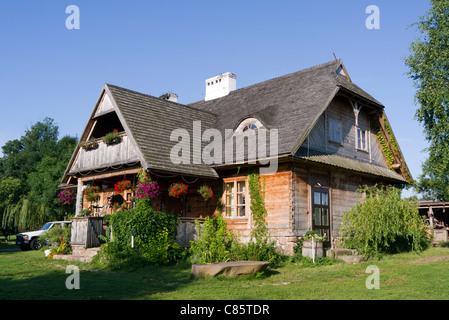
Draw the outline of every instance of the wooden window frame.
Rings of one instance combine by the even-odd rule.
[[[311,225],[313,230],[322,230],[322,231],[326,230],[327,239],[322,243],[327,247],[331,246],[332,231],[332,227],[331,204],[331,193],[330,189],[321,187],[311,187]],[[321,220],[319,225],[316,225],[314,219],[314,212],[315,208],[320,209],[320,219],[322,219],[322,208],[327,210],[326,218],[327,216],[327,223],[323,225]],[[320,203],[318,204],[315,203],[314,198],[315,192],[319,193]],[[323,193],[327,195],[327,204],[322,204],[322,195]]]
[[[334,118],[330,117],[332,118],[329,118],[328,127],[329,127],[328,134],[328,140],[333,143],[338,144],[343,144],[342,129],[342,121],[338,119]],[[338,124],[338,131],[336,129],[336,124]],[[337,134],[338,132],[338,137],[337,138]]]
[[[222,199],[224,199],[223,204],[224,213],[223,217],[226,219],[239,220],[245,220],[249,218],[250,210],[250,206],[248,186],[248,180],[245,176],[244,178],[224,179],[224,190],[223,194]],[[242,205],[238,203],[238,195],[244,194],[242,192],[238,192],[238,182],[245,182],[245,187],[244,196],[245,201],[244,205],[245,209],[244,212],[245,216],[237,216],[238,208],[244,206]],[[228,195],[229,195],[227,187],[231,182],[233,185],[233,190],[232,195],[234,202],[232,205],[228,204]],[[228,215],[228,208],[231,208],[231,216]]]
[[[359,127],[356,127],[356,149],[360,151],[368,152],[369,150],[369,132],[368,130],[364,130]],[[363,148],[362,141],[364,141],[364,146]],[[360,137],[359,135],[360,132]]]

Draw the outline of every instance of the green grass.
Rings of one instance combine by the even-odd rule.
[[[305,267],[298,263],[287,263],[281,267],[271,268],[261,275],[234,279],[221,278],[205,279],[196,279],[190,276],[191,264],[185,263],[168,266],[148,266],[130,269],[105,270],[90,264],[47,259],[42,251],[34,251],[0,252],[0,299],[7,300],[33,299],[46,300],[56,299],[61,300],[147,300],[198,300],[295,300],[299,299],[330,300],[344,299],[353,300],[394,300],[418,299],[427,300],[447,299],[449,295],[449,283],[447,275],[449,268],[449,247],[436,247],[427,250],[421,254],[409,253],[386,256],[379,260],[371,260],[356,264],[339,263],[334,265]],[[69,274],[65,273],[66,267],[71,264],[80,267],[80,290],[68,290],[64,285]],[[380,289],[368,290],[364,284],[369,275],[365,271],[368,265],[377,265],[380,271]],[[13,243],[1,245],[0,249],[14,248]]]

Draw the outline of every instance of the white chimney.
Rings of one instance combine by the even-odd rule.
[[[167,93],[159,97],[161,98],[161,99],[170,101],[175,102],[177,103],[178,101],[178,95],[174,93]]]
[[[228,72],[223,74],[210,78],[205,81],[206,86],[206,90],[205,101],[212,100],[218,98],[223,97],[227,95],[232,91],[236,90],[236,75]]]

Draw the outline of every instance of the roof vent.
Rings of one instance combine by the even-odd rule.
[[[167,93],[159,97],[161,98],[161,99],[177,103],[178,101],[178,95],[174,93]]]
[[[212,100],[218,98],[223,97],[227,95],[232,91],[236,90],[236,75],[228,72],[208,79],[205,81],[206,87],[206,92],[205,101]]]

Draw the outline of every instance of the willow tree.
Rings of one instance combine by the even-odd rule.
[[[415,117],[423,125],[425,137],[429,144],[427,149],[428,157],[423,165],[423,171],[417,186],[418,191],[429,197],[449,202],[449,0],[430,0],[431,9],[414,25],[422,36],[410,45],[410,55],[404,60],[409,69],[408,74],[413,81],[416,88],[415,101],[418,106]]]

